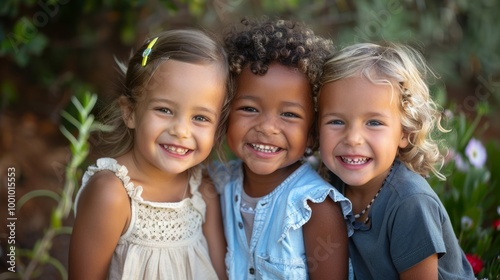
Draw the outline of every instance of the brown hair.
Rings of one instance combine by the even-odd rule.
[[[107,156],[114,157],[124,154],[133,147],[134,137],[134,132],[126,126],[119,103],[120,98],[125,97],[130,105],[132,113],[144,94],[147,85],[157,69],[164,61],[171,59],[189,63],[200,64],[214,63],[220,65],[221,76],[225,77],[226,85],[226,93],[219,122],[217,126],[215,138],[216,151],[220,156],[225,135],[225,129],[229,108],[230,99],[229,82],[229,71],[226,53],[220,44],[213,38],[201,31],[197,30],[187,29],[183,30],[172,30],[163,32],[152,38],[158,38],[147,58],[147,63],[142,67],[143,53],[152,39],[147,40],[130,59],[127,67],[123,63],[117,62],[121,72],[123,82],[119,91],[120,95],[103,113],[103,123],[113,127],[113,131],[101,134],[100,150]]]

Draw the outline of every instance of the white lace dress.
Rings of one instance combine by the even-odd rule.
[[[126,167],[118,164],[116,160],[109,158],[102,158],[97,160],[96,166],[90,166],[83,176],[81,189],[76,198],[75,207],[80,193],[90,178],[97,172],[103,170],[112,171],[121,180],[131,199],[131,220],[127,231],[121,236],[112,258],[108,279],[218,279],[209,257],[207,242],[202,232],[202,223],[204,222],[206,205],[198,189],[201,182],[201,170],[197,169],[191,177],[189,183],[190,192],[192,196],[175,203],[144,201],[141,195],[143,190],[141,186],[134,186],[127,175],[128,171]]]

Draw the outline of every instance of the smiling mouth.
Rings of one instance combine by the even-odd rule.
[[[256,144],[249,144],[252,148],[259,152],[266,153],[273,153],[277,152],[282,149],[278,147],[268,145]]]
[[[340,157],[343,162],[349,164],[355,165],[359,165],[364,164],[370,160],[370,158],[362,157],[352,158],[344,157]]]
[[[181,155],[185,155],[191,150],[189,149],[179,147],[166,145],[162,145],[163,148],[169,152],[175,154]]]

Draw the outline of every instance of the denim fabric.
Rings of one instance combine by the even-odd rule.
[[[323,201],[328,197],[340,203],[345,219],[350,219],[352,207],[350,201],[320,177],[317,172],[306,162],[269,194],[261,198],[257,204],[251,240],[247,242],[240,209],[243,177],[242,165],[240,161],[231,161],[228,166],[217,164],[210,167],[209,172],[221,196],[221,204],[228,250],[226,256],[226,264],[228,271],[229,279],[308,279],[308,269],[302,231],[302,226],[310,219],[311,211],[307,204],[308,200],[318,203]],[[334,245],[325,240],[323,249],[332,251]],[[350,236],[353,231],[348,222],[348,233]]]

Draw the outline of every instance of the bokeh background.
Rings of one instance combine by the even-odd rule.
[[[0,273],[9,268],[8,243],[11,233],[7,227],[8,168],[15,168],[16,198],[18,202],[27,193],[21,208],[16,209],[16,274],[0,274],[0,279],[66,279],[67,253],[73,213],[58,210],[65,195],[71,197],[74,193],[66,193],[70,179],[77,185],[83,169],[98,157],[92,146],[96,140],[89,137],[88,156],[84,154],[78,168],[68,177],[68,167],[76,152],[59,128],[64,125],[75,136],[82,133],[61,116],[62,111],[77,114],[71,98],[85,99],[86,93],[95,93],[99,98],[91,113],[97,114],[116,94],[117,70],[114,58],[124,60],[147,38],[162,30],[183,27],[199,28],[219,34],[225,27],[240,21],[242,17],[276,17],[303,21],[321,35],[332,39],[338,48],[357,42],[388,40],[407,43],[417,48],[424,54],[437,77],[430,80],[433,94],[451,118],[448,124],[452,131],[447,137],[452,151],[444,173],[449,177],[448,183],[431,181],[447,207],[464,250],[481,265],[477,276],[492,279],[499,279],[500,269],[499,259],[500,199],[499,175],[500,167],[500,112],[500,40],[499,31],[500,0],[467,0],[358,0],[141,0],[129,1],[107,0],[102,1],[50,0],[1,0],[0,8],[0,226]],[[472,139],[476,146],[469,147]]]

